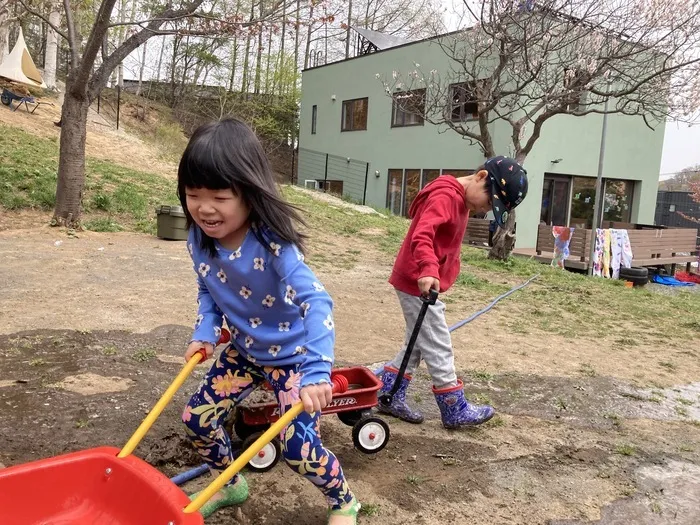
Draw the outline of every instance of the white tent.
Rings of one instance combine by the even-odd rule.
[[[20,26],[18,37],[14,47],[8,56],[7,55],[0,65],[0,76],[12,81],[45,88],[47,87],[40,73],[37,69],[27,49],[22,30]]]

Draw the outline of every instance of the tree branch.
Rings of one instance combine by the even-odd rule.
[[[70,0],[63,0],[63,4],[66,17],[66,22],[68,38],[67,39],[71,56],[71,72],[78,68],[79,61],[79,54],[78,44],[76,36],[76,31],[73,13],[70,4]]]
[[[27,12],[39,18],[43,21],[53,30],[59,35],[67,41],[70,42],[67,34],[66,34],[53,24],[49,21],[48,17],[47,17],[28,6],[23,0],[19,0],[20,3],[24,8]]]

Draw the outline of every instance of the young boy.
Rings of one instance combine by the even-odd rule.
[[[409,210],[412,222],[398,255],[389,281],[396,290],[406,323],[406,339],[403,350],[379,372],[383,383],[382,393],[388,393],[395,383],[408,341],[422,305],[421,295],[428,295],[430,288],[443,292],[450,288],[460,272],[461,247],[470,211],[480,214],[492,209],[497,225],[504,226],[510,210],[520,204],[527,194],[528,184],[526,171],[512,159],[499,156],[490,159],[472,175],[458,178],[450,176],[439,177],[418,193]],[[457,379],[450,334],[445,317],[445,304],[438,300],[434,306],[429,307],[417,339],[400,388],[389,406],[380,406],[380,410],[412,423],[422,423],[423,415],[408,406],[405,400],[406,392],[412,374],[423,358],[432,378],[433,392],[441,413],[443,425],[447,428],[478,425],[490,419],[496,413],[492,407],[471,404],[465,399],[462,380]]]

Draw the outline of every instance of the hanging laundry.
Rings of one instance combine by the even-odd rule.
[[[610,278],[610,269],[611,247],[611,237],[610,230],[606,229],[604,232],[603,262],[603,276],[606,278]]]
[[[627,230],[623,229],[610,229],[611,243],[611,259],[612,279],[618,279],[619,277],[620,267],[631,268],[633,255]]]
[[[603,253],[605,242],[605,230],[599,228],[596,229],[595,246],[593,257],[593,276],[602,277],[603,273]]]
[[[559,226],[553,226],[552,231],[554,238],[554,255],[551,266],[556,266],[563,269],[565,268],[565,262],[570,253],[569,246],[574,230],[574,228]]]

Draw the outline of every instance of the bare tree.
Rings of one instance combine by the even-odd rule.
[[[388,95],[394,97],[395,91],[413,91],[414,97],[402,97],[396,103],[410,112],[419,106],[427,122],[458,133],[472,146],[478,146],[486,158],[502,153],[509,154],[522,164],[536,143],[547,120],[563,114],[580,117],[603,112],[607,100],[607,112],[639,117],[650,128],[664,124],[667,118],[692,119],[700,106],[700,3],[694,0],[669,0],[661,10],[653,0],[632,0],[625,2],[590,0],[526,0],[519,1],[485,0],[477,12],[467,0],[464,4],[475,22],[470,29],[438,37],[434,41],[451,61],[449,71],[424,71],[417,63],[414,71],[398,72],[382,80]],[[507,259],[514,244],[515,213],[510,213],[507,224],[495,234],[491,258]],[[491,126],[496,121],[507,122],[511,128],[510,152],[495,151]],[[415,96],[423,99],[417,106]]]
[[[9,43],[10,31],[12,25],[17,19],[16,15],[14,12],[16,2],[13,0],[0,0],[0,62],[10,53]]]
[[[56,79],[58,52],[58,33],[52,27],[58,27],[60,24],[60,2],[57,0],[52,0],[50,4],[50,9],[49,20],[50,24],[47,28],[46,45],[46,49],[44,63],[44,81],[49,89],[56,89]]]
[[[282,3],[289,0],[275,0],[257,21],[244,23],[237,18],[218,18],[213,10],[202,10],[203,0],[192,0],[151,5],[150,17],[127,23],[130,30],[121,44],[112,50],[106,50],[104,44],[110,30],[119,30],[123,24],[113,22],[112,17],[117,0],[101,0],[96,11],[93,24],[85,41],[78,29],[75,13],[69,0],[63,0],[66,29],[62,29],[50,23],[44,15],[28,6],[25,0],[17,0],[32,14],[39,17],[67,41],[70,55],[64,102],[62,107],[59,161],[56,201],[52,225],[80,226],[81,201],[85,178],[85,148],[88,108],[106,84],[111,73],[135,50],[153,36],[183,32],[180,22],[190,20],[187,35],[221,35],[243,30],[251,24],[274,19]],[[95,67],[97,57],[102,50],[100,65]]]

